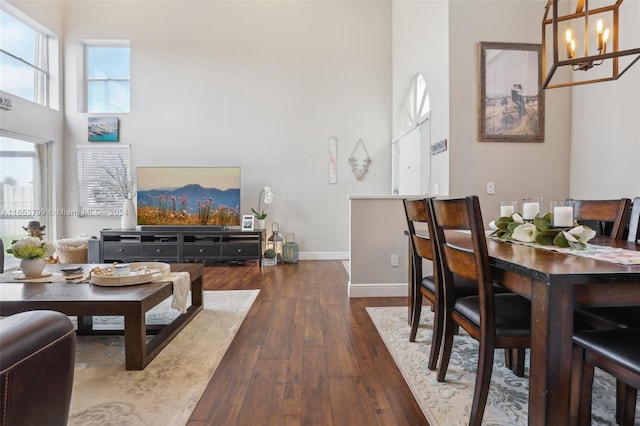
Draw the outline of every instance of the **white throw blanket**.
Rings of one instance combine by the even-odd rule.
[[[189,272],[170,272],[156,281],[171,281],[173,284],[173,296],[171,304],[172,308],[177,310],[182,313],[185,313],[187,309],[187,299],[189,294],[191,281]]]

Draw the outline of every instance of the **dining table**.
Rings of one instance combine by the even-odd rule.
[[[605,237],[597,237],[589,241],[588,256],[578,251],[560,251],[532,244],[524,244],[487,237],[487,245],[494,282],[514,292],[531,300],[531,338],[528,413],[528,425],[570,425],[570,390],[573,325],[575,309],[585,307],[640,306],[640,252],[634,257],[635,252],[640,250],[640,245],[632,242],[611,240]],[[463,246],[471,244],[469,234],[459,233],[451,243]],[[626,264],[612,262],[617,252]],[[409,277],[414,272],[410,266]],[[603,249],[602,253],[597,252],[598,247]],[[606,249],[617,248],[616,252]]]

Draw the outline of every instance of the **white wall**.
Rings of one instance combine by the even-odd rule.
[[[66,53],[65,205],[73,207],[77,204],[75,173],[75,146],[86,142],[87,116],[78,104],[80,81],[82,39],[130,39],[132,55],[132,113],[120,115],[121,143],[131,144],[135,165],[238,165],[242,167],[242,209],[245,214],[257,205],[260,188],[270,185],[276,196],[268,211],[267,228],[272,220],[278,221],[282,233],[295,232],[302,256],[345,257],[348,250],[348,195],[377,193],[390,187],[391,91],[391,11],[389,2],[371,1],[238,2],[234,1],[78,1],[65,3]],[[96,233],[103,227],[119,227],[118,219],[67,218],[64,225],[66,234]],[[358,139],[362,139],[373,161],[363,181],[356,180],[347,161]],[[338,184],[329,185],[329,137],[338,137]]]
[[[397,126],[399,109],[402,104],[404,95],[412,79],[417,73],[421,73],[425,78],[431,106],[430,131],[431,144],[449,137],[449,56],[448,41],[449,37],[448,0],[415,1],[409,0],[394,0],[392,9],[393,31],[392,54],[393,60],[393,123],[395,132]],[[435,183],[439,185],[441,195],[446,195],[449,190],[449,150],[431,157],[431,189]]]
[[[574,87],[572,91],[571,142],[571,196],[575,198],[599,198],[603,199],[625,197],[633,198],[640,195],[640,63],[636,64],[617,80],[613,81]],[[620,21],[621,32],[620,37],[621,48],[640,48],[640,0],[627,0],[622,5]]]

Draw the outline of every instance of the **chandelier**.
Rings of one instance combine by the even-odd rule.
[[[566,1],[556,0],[548,0],[542,24],[542,89],[563,87],[614,80],[621,76],[640,59],[640,48],[625,49],[620,45],[621,15],[620,10],[623,0],[616,0],[614,4],[603,5],[604,1],[593,1],[599,7],[589,8],[589,0]],[[631,8],[636,8],[627,16],[634,27],[632,30],[638,31],[639,22],[633,22],[633,14],[639,16],[638,4],[631,4]],[[576,12],[560,15],[559,9],[568,10],[574,4]],[[563,67],[569,71],[559,71]]]

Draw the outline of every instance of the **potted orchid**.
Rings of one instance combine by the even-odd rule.
[[[10,249],[6,249],[7,253],[12,254],[17,258],[21,259],[20,267],[25,276],[32,277],[41,275],[46,263],[45,259],[53,254],[55,250],[55,246],[51,242],[43,241],[36,237],[27,237],[22,239],[12,241],[12,245]]]
[[[257,229],[264,229],[264,220],[266,219],[267,215],[262,205],[263,201],[265,205],[270,205],[273,201],[274,194],[269,186],[265,186],[261,191],[259,195],[259,199],[258,208],[256,209],[253,208],[251,209],[258,223]]]

